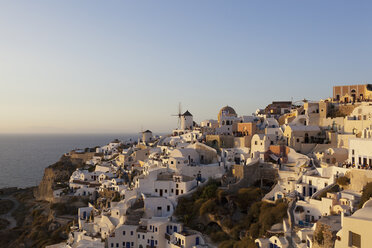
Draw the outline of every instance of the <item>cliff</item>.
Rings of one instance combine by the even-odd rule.
[[[82,167],[85,161],[81,159],[77,158],[73,158],[65,156],[62,156],[60,160],[54,164],[47,167],[44,171],[44,175],[42,180],[37,188],[34,193],[36,200],[44,200],[50,202],[54,201],[53,191],[57,189],[60,184],[64,184],[68,183],[70,177],[73,172],[78,168]]]

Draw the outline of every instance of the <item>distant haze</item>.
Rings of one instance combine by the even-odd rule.
[[[177,114],[179,102],[194,115],[195,121],[216,118],[220,108],[226,105],[232,106],[239,115],[248,115],[275,100],[323,99],[332,96],[332,85],[351,83],[372,83],[372,3],[368,1],[317,0],[313,1],[195,1],[24,1],[0,1],[0,133],[130,133],[148,129],[157,132],[165,132],[177,126],[177,119],[170,114]]]

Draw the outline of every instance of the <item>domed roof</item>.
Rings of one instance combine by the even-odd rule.
[[[236,117],[237,115],[235,111],[232,107],[228,106],[223,107],[219,112],[218,115],[218,119],[219,123],[222,115],[223,113],[224,115],[225,116],[234,116]]]

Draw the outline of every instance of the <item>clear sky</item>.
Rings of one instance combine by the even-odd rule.
[[[372,1],[331,0],[307,1],[292,0],[254,1],[173,1],[9,1],[0,1],[0,133],[129,133],[147,129],[157,132],[163,132],[177,127],[177,119],[170,115],[177,113],[178,103],[182,102],[183,110],[188,109],[197,121],[216,117],[220,108],[227,104],[233,107],[241,115],[247,115],[275,100],[323,99],[332,95],[332,85],[352,83],[372,83]]]

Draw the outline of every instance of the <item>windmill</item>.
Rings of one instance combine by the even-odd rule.
[[[174,114],[171,116],[177,116],[178,118],[178,128],[180,128],[181,121],[182,113],[181,103],[179,103],[178,110],[178,114]]]
[[[138,140],[138,144],[140,144],[140,140],[142,139],[143,135],[143,127],[141,124],[141,131],[139,133]]]

